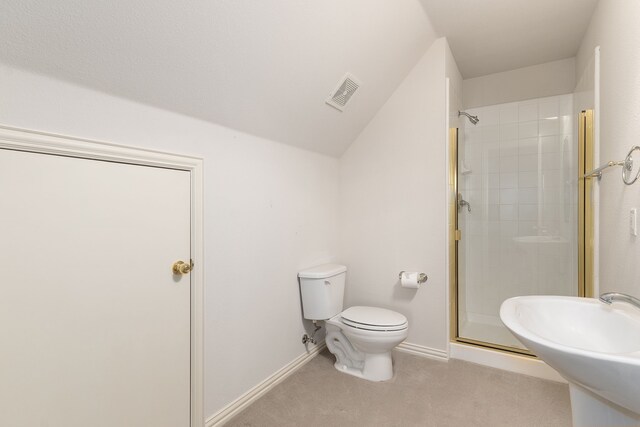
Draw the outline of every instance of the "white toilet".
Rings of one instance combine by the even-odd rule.
[[[372,381],[385,381],[393,377],[392,349],[404,340],[408,334],[408,323],[406,317],[399,313],[382,308],[359,306],[351,307],[343,311],[343,301],[346,271],[346,266],[335,264],[325,264],[299,272],[304,318],[315,321],[324,320],[326,327],[326,344],[329,350],[336,358],[335,366],[339,371]]]

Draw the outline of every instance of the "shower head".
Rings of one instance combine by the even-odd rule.
[[[473,116],[463,111],[458,111],[458,117],[462,116],[460,115],[465,115],[470,121],[473,125],[475,125],[479,122],[479,118],[477,116]]]

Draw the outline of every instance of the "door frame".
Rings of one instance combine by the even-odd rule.
[[[5,149],[105,161],[189,171],[191,178],[191,231],[191,256],[194,261],[194,267],[191,273],[190,334],[190,411],[191,427],[204,427],[204,390],[203,386],[204,376],[203,294],[204,280],[204,271],[203,208],[204,204],[203,183],[203,158],[174,154],[98,141],[0,125],[0,149]]]
[[[578,173],[577,177],[578,193],[578,281],[577,297],[594,297],[594,212],[592,191],[593,185],[591,180],[582,178],[587,171],[593,169],[595,147],[594,118],[595,114],[593,110],[584,110],[579,113],[578,120]],[[447,191],[448,215],[449,291],[449,313],[449,334],[450,342],[470,345],[508,353],[537,358],[533,353],[527,350],[466,338],[460,337],[459,333],[458,304],[459,300],[458,277],[458,243],[462,236],[458,226],[458,132],[459,128],[449,128],[447,141],[448,147],[448,187]]]
[[[593,194],[593,179],[585,179],[584,175],[595,167],[594,162],[594,110],[590,109],[579,112],[578,136],[579,134],[578,154],[578,269],[578,278],[579,290],[578,297],[594,297],[594,232],[595,228],[594,219]]]
[[[449,224],[448,235],[450,299],[450,342],[469,345],[477,347],[535,358],[536,356],[528,350],[467,338],[461,337],[459,331],[459,312],[458,308],[459,302],[458,273],[459,264],[458,259],[459,240],[463,238],[461,230],[458,227],[458,195],[459,191],[458,184],[458,128],[450,128],[448,135],[449,162],[448,166],[449,172],[448,186]]]

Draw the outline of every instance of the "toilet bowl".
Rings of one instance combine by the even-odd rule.
[[[408,334],[408,323],[406,318],[402,315],[393,311],[375,307],[355,306],[325,321],[327,335],[325,341],[330,352],[336,356],[336,361],[334,365],[339,371],[372,381],[384,381],[393,378],[393,363],[391,351],[400,343],[405,340]]]
[[[408,336],[408,323],[406,317],[394,311],[377,307],[355,306],[343,310],[343,301],[346,271],[346,266],[335,264],[325,264],[299,272],[300,286],[304,318],[315,321],[324,321],[326,328],[326,344],[329,350],[336,358],[335,368],[342,372],[372,381],[384,381],[393,378],[393,363],[391,351]]]

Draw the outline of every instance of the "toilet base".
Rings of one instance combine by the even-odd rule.
[[[391,352],[384,352],[386,353],[367,354],[365,355],[362,368],[360,369],[354,367],[350,367],[337,360],[334,366],[338,371],[364,379],[377,382],[390,380],[393,376],[393,361]]]
[[[392,350],[407,337],[408,332],[407,328],[396,331],[375,331],[353,328],[342,323],[339,315],[325,322],[326,330],[325,342],[329,350],[336,358],[335,368],[341,372],[371,381],[377,382],[390,380],[394,374],[393,367]]]

